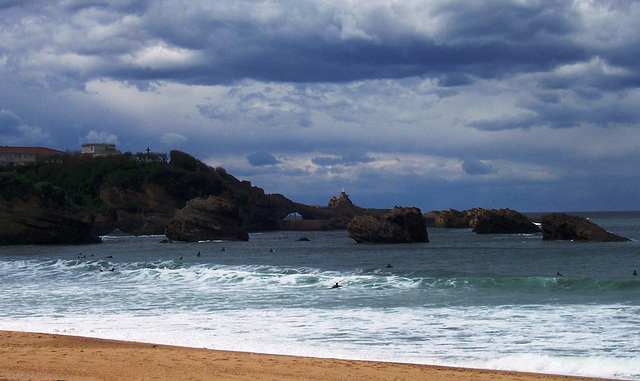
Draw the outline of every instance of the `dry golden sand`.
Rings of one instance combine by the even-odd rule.
[[[67,381],[104,380],[365,380],[541,380],[589,380],[584,378],[524,373],[391,363],[326,359],[270,355],[200,349],[46,334],[0,331],[0,381],[29,380],[63,380]]]

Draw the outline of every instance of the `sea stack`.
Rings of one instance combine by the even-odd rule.
[[[542,227],[542,236],[543,240],[566,240],[583,241],[606,242],[622,242],[629,241],[629,239],[606,231],[594,223],[583,217],[573,216],[562,213],[554,213],[541,216],[540,220]]]
[[[352,219],[347,226],[349,237],[360,243],[402,243],[429,242],[427,230],[420,209],[416,207],[396,207],[380,217],[370,216],[357,216]]]

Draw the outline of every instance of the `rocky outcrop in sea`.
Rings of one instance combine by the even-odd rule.
[[[454,228],[472,228],[475,233],[482,234],[522,234],[539,233],[540,229],[528,218],[522,214],[512,209],[492,209],[475,208],[468,210],[460,211],[453,209],[446,211],[434,211],[427,213],[424,217],[429,227]]]
[[[380,217],[370,215],[354,217],[348,224],[347,228],[349,237],[360,243],[402,243],[429,242],[427,229],[420,209],[415,207],[395,207]]]
[[[541,216],[540,220],[542,228],[542,236],[543,240],[564,240],[583,241],[606,242],[623,242],[628,241],[630,239],[608,232],[594,223],[583,217],[569,215],[562,213],[552,213]]]

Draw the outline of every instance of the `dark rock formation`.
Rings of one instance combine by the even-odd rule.
[[[138,235],[152,235],[164,234],[165,228],[169,221],[184,204],[167,194],[164,188],[156,184],[145,183],[138,189],[123,189],[119,187],[106,185],[102,187],[99,194],[104,206],[99,210],[103,213],[98,214],[94,228],[99,234],[104,234],[117,228],[126,232]]]
[[[169,222],[166,228],[165,234],[169,240],[193,242],[209,240],[222,240],[245,241],[249,238],[239,214],[238,208],[233,204],[222,198],[214,196],[210,196],[207,198],[197,198],[189,201],[185,207],[176,213],[176,214]]]
[[[433,211],[428,213],[423,217],[429,227],[454,228],[472,228],[477,234],[526,234],[539,232],[540,230],[530,219],[518,212],[510,209],[492,209],[475,208],[468,210],[460,211],[453,209],[446,211]]]
[[[0,245],[35,244],[83,244],[96,243],[102,241],[99,237],[90,233],[94,219],[94,215],[86,209],[80,208],[70,203],[67,199],[64,191],[47,183],[39,183],[34,185],[27,181],[11,175],[1,175],[0,180]]]
[[[280,194],[265,194],[264,190],[258,187],[254,186],[248,181],[226,181],[225,185],[228,189],[219,196],[224,198],[238,207],[239,213],[245,228],[250,231],[263,231],[276,230],[280,229],[280,223],[288,214],[295,210],[294,203],[290,200]]]
[[[93,235],[105,235],[116,229],[134,235],[164,234],[169,221],[192,199],[213,196],[219,197],[236,206],[244,228],[248,231],[289,230],[327,230],[346,229],[348,223],[354,216],[370,214],[379,216],[386,211],[356,207],[344,192],[338,197],[333,197],[327,206],[312,206],[296,203],[279,194],[265,194],[264,190],[254,186],[248,181],[240,181],[221,168],[214,168],[183,152],[171,151],[171,162],[137,162],[131,153],[106,157],[91,158],[86,156],[72,154],[65,157],[62,163],[42,164],[34,171],[29,171],[28,176],[35,182],[48,182],[66,187],[66,193],[70,200],[91,210],[95,217],[92,231]],[[284,221],[285,217],[294,211],[302,216],[302,220]]]
[[[583,217],[573,216],[562,213],[552,213],[540,217],[540,221],[542,225],[542,236],[543,240],[567,240],[584,241],[607,242],[624,242],[630,239],[610,233]]]
[[[451,210],[438,212],[436,211],[428,213],[431,215],[435,214],[435,217],[433,217],[434,222],[432,227],[447,228],[470,228],[470,218],[468,212],[464,211],[460,211],[453,209],[449,209]]]
[[[473,227],[473,231],[479,234],[524,234],[539,233],[540,229],[529,219],[520,213],[510,209],[504,209],[496,210],[494,209],[486,210],[480,209],[475,215],[474,219],[470,220]]]
[[[296,212],[301,215],[302,220],[286,220],[280,222],[280,229],[284,230],[299,231],[322,231],[347,229],[347,226],[353,217],[367,215],[375,214],[378,210],[369,210],[356,206],[350,199],[346,193],[342,191],[339,197],[332,197],[326,207],[310,206],[298,203],[292,203],[291,212]]]
[[[395,207],[394,209],[385,214],[381,217],[369,216],[356,216],[348,224],[348,231],[349,237],[360,243],[398,243],[429,242],[428,235],[420,209],[413,207]]]
[[[331,210],[340,215],[352,218],[359,215],[363,215],[367,214],[365,209],[359,207],[353,204],[348,195],[342,190],[339,197],[332,197],[328,203],[327,209]]]

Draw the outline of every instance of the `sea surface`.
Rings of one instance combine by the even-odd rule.
[[[356,244],[345,231],[251,233],[249,242],[161,243],[162,236],[105,236],[102,244],[83,246],[0,246],[0,329],[52,333],[216,349],[308,356],[442,365],[640,380],[640,276],[632,276],[634,269],[640,271],[640,212],[582,213],[605,229],[634,240],[624,243],[543,242],[540,235],[478,235],[467,229],[429,229],[430,243],[390,245]],[[330,289],[337,282],[343,287]]]

